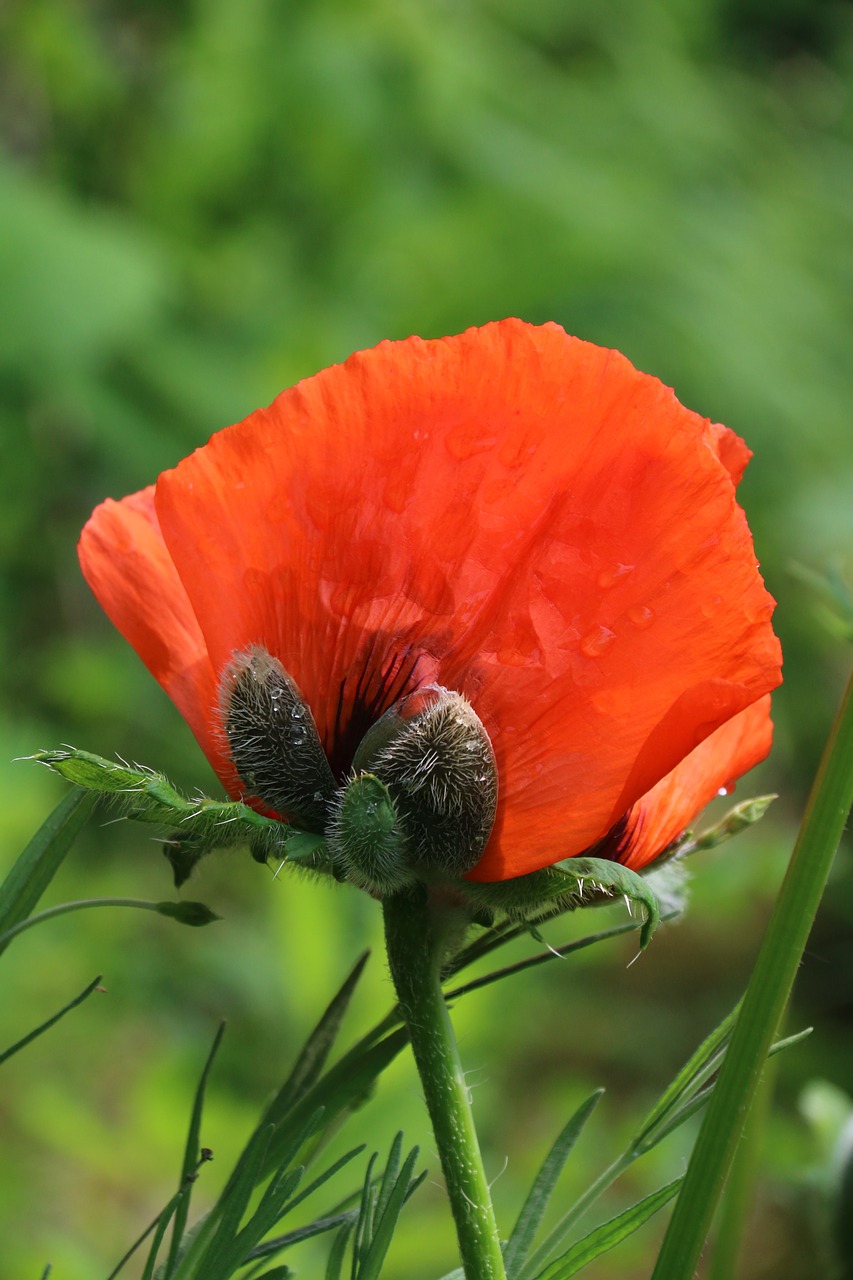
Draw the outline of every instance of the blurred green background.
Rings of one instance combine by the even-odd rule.
[[[504,1230],[536,1165],[575,1104],[598,1083],[609,1091],[564,1179],[565,1205],[616,1154],[641,1110],[742,990],[849,659],[840,624],[791,567],[849,566],[853,539],[853,212],[853,8],[839,0],[314,0],[8,0],[0,12],[0,352],[2,605],[0,743],[2,865],[7,867],[63,791],[47,773],[13,759],[64,742],[158,766],[186,788],[214,786],[208,768],[175,711],[100,613],[76,569],[75,536],[96,502],[140,488],[219,428],[271,399],[284,386],[385,337],[439,336],[512,313],[616,348],[675,388],[683,402],[740,432],[757,454],[742,489],[787,657],[773,758],[739,792],[781,792],[763,826],[696,864],[693,910],[630,969],[631,939],[470,997],[456,1016]],[[199,1206],[213,1194],[312,1021],[363,947],[378,944],[378,911],[358,894],[271,876],[242,855],[209,860],[192,889],[225,918],[198,934],[146,913],[99,912],[70,916],[20,938],[5,960],[0,1045],[13,1041],[102,972],[107,989],[4,1067],[0,1100],[0,1269],[5,1277],[34,1277],[52,1260],[55,1280],[98,1280],[173,1192],[194,1082],[220,1016],[230,1020],[201,1139],[217,1153],[200,1180]],[[814,1036],[781,1061],[742,1277],[814,1277],[831,1155],[853,1091],[853,877],[848,850],[842,853],[800,980],[791,1029],[814,1023]],[[147,832],[96,823],[76,848],[47,900],[106,894],[169,897],[168,867]],[[408,1208],[386,1275],[427,1280],[453,1265],[446,1209],[435,1175]],[[400,1122],[436,1169],[411,1066],[401,1059],[340,1140],[386,1144]],[[593,1279],[647,1277],[662,1221],[589,1273]],[[687,1133],[657,1150],[606,1208],[679,1172],[689,1145]],[[377,954],[347,1026],[353,1037],[388,1006],[390,990]],[[301,1275],[322,1275],[324,1248],[304,1251]],[[556,929],[555,942],[589,928],[589,918]]]

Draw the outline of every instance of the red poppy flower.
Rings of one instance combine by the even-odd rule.
[[[84,574],[104,609],[175,702],[230,794],[242,794],[216,711],[218,685],[234,654],[259,646],[278,659],[302,691],[338,781],[346,777],[356,746],[372,723],[403,695],[433,682],[465,694],[489,732],[497,763],[499,792],[495,829],[471,877],[485,881],[513,878],[589,850],[642,868],[680,833],[712,795],[767,754],[771,732],[767,694],[780,681],[780,654],[749,531],[734,490],[750,454],[737,435],[688,411],[660,381],[637,372],[623,356],[567,336],[560,327],[507,320],[443,340],[385,342],[286,390],[268,407],[223,431],[140,494],[100,505],[82,533],[80,553]]]

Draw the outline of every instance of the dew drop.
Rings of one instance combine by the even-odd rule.
[[[643,630],[649,627],[654,620],[654,614],[652,610],[645,606],[633,606],[627,610],[627,616],[630,622],[638,629]]]
[[[599,589],[606,590],[614,586],[619,580],[624,578],[634,570],[635,566],[631,564],[618,563],[610,568],[601,572],[597,578]]]
[[[587,657],[594,658],[599,656],[609,649],[615,639],[615,632],[604,626],[600,626],[585,634],[580,642],[580,650]]]
[[[731,795],[736,789],[736,783],[733,781],[729,781],[718,789],[717,795],[721,797],[725,797]]]

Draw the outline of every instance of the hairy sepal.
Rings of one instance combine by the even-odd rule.
[[[324,870],[321,842],[313,836],[310,848],[296,838],[304,834],[286,823],[265,816],[239,801],[220,801],[204,796],[188,798],[176,789],[164,775],[136,766],[111,761],[88,752],[70,748],[39,752],[30,758],[48,767],[71,783],[96,793],[108,803],[120,809],[122,816],[170,829],[171,835],[164,851],[173,868],[178,888],[188,878],[199,859],[212,850],[248,845],[255,859],[263,862],[276,857],[283,861],[290,860],[288,845],[293,841],[294,860],[305,866],[310,859],[313,870]]]
[[[630,913],[636,907],[644,913],[644,921],[640,931],[641,949],[646,947],[661,918],[660,907],[655,893],[643,877],[623,865],[604,859],[579,857],[564,860],[551,867],[509,880],[494,882],[465,882],[464,891],[466,897],[472,904],[520,921],[551,907],[555,913],[606,904],[620,897],[624,899]]]

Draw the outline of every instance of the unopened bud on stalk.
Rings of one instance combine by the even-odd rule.
[[[336,865],[346,880],[381,898],[397,892],[416,879],[408,856],[405,838],[394,803],[385,785],[375,775],[363,773],[355,777],[340,791],[333,807],[333,815],[326,832],[326,841]]]
[[[355,773],[371,773],[384,784],[393,802],[405,837],[409,865],[460,876],[475,867],[487,844],[494,824],[497,800],[497,768],[490,740],[479,718],[463,695],[433,684],[398,700],[367,733],[357,750],[353,763]]]
[[[247,793],[263,801],[277,812],[312,830],[322,830],[327,819],[329,802],[335,791],[335,781],[309,708],[297,686],[280,662],[261,647],[255,646],[234,655],[220,681],[219,702],[228,751]]]

